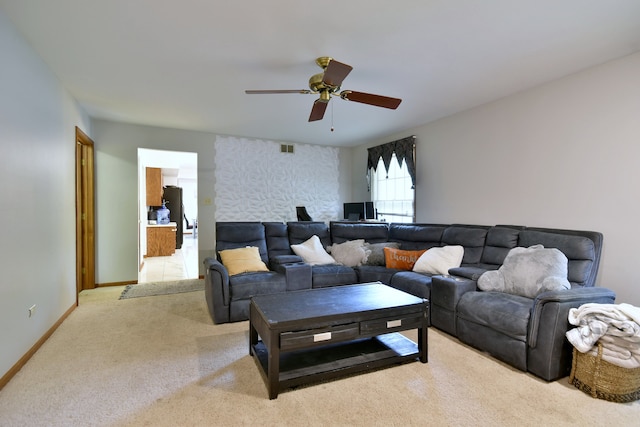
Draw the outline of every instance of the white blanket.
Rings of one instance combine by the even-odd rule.
[[[635,368],[640,367],[640,308],[625,303],[619,304],[601,304],[591,303],[569,310],[568,322],[577,327],[566,332],[566,337],[579,352],[597,355],[597,343],[599,340],[603,347],[603,359],[613,364],[626,368]]]

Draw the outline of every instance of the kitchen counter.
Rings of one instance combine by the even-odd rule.
[[[167,224],[147,224],[147,228],[151,228],[170,227],[177,227],[177,223],[175,222],[171,222]]]

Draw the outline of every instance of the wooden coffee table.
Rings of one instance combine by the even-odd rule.
[[[427,325],[429,305],[428,301],[380,283],[368,283],[257,296],[252,298],[250,306],[250,353],[254,357],[266,383],[270,399],[276,399],[279,391],[298,385],[320,381],[389,365],[419,360],[426,364],[428,360]],[[411,340],[398,332],[418,328],[418,343]]]

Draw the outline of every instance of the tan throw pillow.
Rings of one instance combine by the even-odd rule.
[[[266,265],[261,258],[257,247],[247,247],[243,248],[231,249],[220,251],[219,253],[222,263],[228,271],[229,276],[235,275],[248,272],[252,272],[269,271]]]
[[[297,245],[290,245],[294,253],[302,258],[304,262],[313,265],[331,264],[336,263],[335,259],[328,254],[324,248],[318,236],[314,234],[309,240]]]
[[[420,256],[413,267],[413,271],[422,273],[447,275],[449,269],[460,267],[464,253],[464,249],[463,246],[455,245],[440,247],[435,247],[430,249]]]

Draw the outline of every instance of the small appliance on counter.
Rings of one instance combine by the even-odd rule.
[[[170,220],[170,210],[165,206],[165,202],[163,199],[163,203],[161,208],[159,208],[155,211],[156,215],[156,224],[169,224]]]

